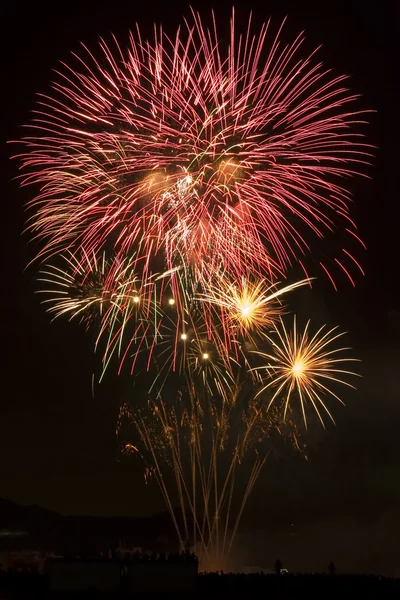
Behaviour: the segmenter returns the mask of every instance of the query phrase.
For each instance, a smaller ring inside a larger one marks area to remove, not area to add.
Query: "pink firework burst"
[[[96,55],[84,46],[84,58],[74,55],[75,65],[60,64],[51,95],[41,95],[33,122],[28,126],[33,133],[24,138],[22,185],[39,184],[40,192],[30,203],[33,211],[29,227],[45,242],[40,257],[63,250],[84,247],[87,252],[97,252],[110,244],[116,252],[136,252],[148,258],[141,279],[157,269],[153,265],[162,259],[165,270],[189,265],[201,279],[209,268],[235,272],[237,278],[251,273],[272,281],[303,257],[313,236],[321,237],[344,222],[343,230],[355,231],[349,216],[349,195],[343,184],[345,178],[358,172],[361,165],[369,163],[370,149],[353,127],[364,121],[361,113],[352,108],[355,97],[345,89],[345,76],[333,77],[312,55],[301,57],[302,34],[287,46],[280,43],[281,27],[276,35],[269,35],[269,24],[263,24],[256,35],[252,33],[251,17],[243,33],[237,34],[232,13],[229,41],[220,44],[214,18],[212,28],[207,28],[195,12],[172,39],[159,28],[152,42],[142,40],[139,30],[130,36],[130,45],[123,50],[115,39],[110,47],[101,39]],[[344,253],[336,263],[346,272],[355,259]]]

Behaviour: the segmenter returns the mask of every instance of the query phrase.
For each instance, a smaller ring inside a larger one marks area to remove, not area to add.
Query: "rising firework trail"
[[[229,564],[229,554],[246,504],[270,452],[280,441],[302,451],[304,447],[295,422],[288,413],[285,423],[281,412],[276,408],[268,411],[262,399],[253,399],[236,386],[232,386],[230,395],[209,397],[203,396],[189,380],[188,385],[175,401],[164,402],[160,397],[150,402],[148,410],[126,406],[121,407],[118,430],[123,452],[129,454],[139,454],[146,463],[146,474],[154,477],[170,511],[181,547],[190,539],[198,554],[203,570],[215,570],[226,569]],[[181,507],[181,519],[177,518],[174,508],[177,504]],[[166,466],[173,472],[173,479],[165,477]],[[132,427],[137,441],[134,446],[130,441]]]

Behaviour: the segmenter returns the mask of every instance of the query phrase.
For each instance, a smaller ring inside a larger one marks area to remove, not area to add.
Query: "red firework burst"
[[[22,184],[40,184],[40,192],[30,204],[34,211],[29,227],[45,242],[41,256],[81,246],[88,252],[97,252],[109,243],[118,253],[134,250],[147,257],[144,278],[161,255],[168,269],[184,264],[193,266],[200,277],[204,276],[204,266],[238,271],[238,276],[247,276],[248,272],[273,280],[277,272],[282,273],[308,250],[307,232],[319,237],[336,228],[338,218],[345,218],[344,230],[349,228],[349,194],[343,186],[343,177],[354,174],[362,163],[368,163],[370,150],[352,126],[363,121],[360,113],[349,108],[355,98],[344,87],[345,76],[333,77],[312,55],[300,59],[301,34],[289,45],[280,45],[281,29],[267,44],[268,23],[254,36],[250,19],[244,34],[237,35],[232,15],[230,37],[225,48],[220,45],[215,23],[210,31],[193,12],[191,21],[171,39],[159,28],[152,43],[143,41],[139,32],[131,34],[129,47],[123,50],[114,38],[112,49],[101,40],[98,58],[85,47],[86,59],[74,55],[78,66],[60,65],[51,95],[42,95],[31,126],[32,135],[23,139],[26,151],[20,155],[25,173]],[[348,274],[341,259],[335,262]]]

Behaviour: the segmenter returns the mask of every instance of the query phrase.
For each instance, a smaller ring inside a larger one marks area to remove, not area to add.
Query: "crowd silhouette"
[[[200,597],[224,599],[235,597],[248,599],[253,598],[297,598],[336,600],[361,598],[371,600],[389,599],[400,597],[400,580],[383,576],[343,574],[332,576],[334,572],[331,568],[328,573],[287,573],[282,577],[282,571],[275,569],[275,573],[261,573],[245,574],[216,572],[212,573],[200,573],[197,580],[197,586]]]
[[[171,564],[198,564],[198,557],[193,553],[185,551],[187,552],[163,553],[164,552],[156,553],[133,553],[131,556],[121,559],[130,563],[141,564],[158,564],[162,563]]]
[[[184,598],[206,598],[222,600],[233,598],[253,599],[269,598],[270,600],[277,599],[307,598],[307,600],[337,600],[361,598],[365,600],[392,599],[400,597],[400,580],[381,576],[341,574],[337,574],[333,577],[331,572],[323,574],[302,574],[288,573],[284,575],[256,573],[252,574],[224,573],[220,572],[200,573],[197,577],[195,595],[186,594]],[[0,597],[7,599],[14,598],[13,592],[24,592],[23,599],[28,600],[41,597],[52,598],[48,593],[48,578],[43,575],[31,573],[4,572],[0,573]],[[138,556],[138,561],[143,561],[149,564],[168,562],[182,564],[195,559],[193,555],[187,556],[180,554]],[[115,595],[107,597],[115,599]],[[81,598],[86,598],[84,593]]]
[[[71,562],[107,562],[111,560],[131,564],[159,564],[163,563],[170,564],[198,564],[198,557],[192,552],[187,551],[167,553],[161,552],[144,552],[124,550],[112,552],[109,556],[84,554],[78,556],[66,555],[55,560]]]

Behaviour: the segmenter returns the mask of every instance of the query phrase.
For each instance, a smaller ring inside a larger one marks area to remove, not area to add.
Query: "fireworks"
[[[43,301],[51,306],[47,309],[57,317],[67,314],[72,318],[80,317],[81,320],[86,320],[87,324],[97,317],[101,318],[104,314],[115,309],[122,311],[131,305],[139,302],[138,291],[140,287],[140,282],[132,268],[132,264],[127,260],[119,260],[117,257],[114,261],[106,260],[104,253],[99,261],[96,256],[83,253],[80,258],[71,253],[61,257],[64,269],[52,264],[44,266],[40,273],[39,281],[45,284],[41,292],[52,296]]]
[[[180,543],[184,546],[185,540],[190,539],[198,554],[203,569],[226,569],[229,553],[247,500],[252,491],[266,459],[265,445],[276,448],[279,437],[285,448],[289,444],[303,450],[296,424],[289,414],[283,423],[281,411],[274,409],[267,411],[261,400],[250,400],[240,394],[236,394],[235,402],[226,402],[220,397],[211,402],[204,402],[196,387],[190,385],[187,392],[168,404],[159,399],[150,403],[150,413],[137,407],[122,406],[118,426],[124,454],[140,453],[147,466],[146,472],[155,478],[170,510]],[[175,491],[167,485],[164,473],[166,464],[173,471],[175,482]],[[129,429],[132,425],[139,435],[140,443],[137,447],[127,441],[130,435]],[[172,507],[177,504],[181,507],[182,525],[176,518]],[[245,465],[247,470],[242,473],[243,480],[236,481],[236,473]]]
[[[160,28],[152,44],[143,42],[138,32],[125,52],[114,39],[113,48],[100,43],[99,60],[86,48],[76,65],[60,65],[51,95],[41,95],[29,137],[24,138],[22,185],[39,184],[41,192],[30,204],[33,211],[29,226],[45,243],[39,256],[49,256],[70,245],[81,246],[89,253],[103,249],[105,242],[111,240],[116,251],[130,252],[133,248],[148,258],[143,279],[161,252],[170,269],[184,262],[195,266],[199,277],[212,261],[216,262],[226,271],[234,267],[242,277],[251,272],[271,280],[307,252],[313,235],[320,237],[338,227],[349,228],[349,195],[343,186],[343,177],[353,175],[361,164],[369,161],[370,149],[352,128],[363,119],[352,105],[355,98],[344,89],[345,77],[330,78],[328,71],[311,56],[301,58],[302,35],[291,44],[282,46],[265,24],[253,37],[251,20],[244,35],[237,35],[232,17],[230,42],[223,51],[216,30],[209,31],[194,12],[193,23],[170,40]],[[337,264],[346,271],[345,259],[353,265],[351,257],[344,255]]]
[[[190,534],[185,512],[193,513],[193,540],[201,543],[201,556],[229,553],[243,509],[267,457],[263,442],[288,427],[298,448],[299,444],[291,405],[297,397],[307,427],[306,406],[311,405],[323,425],[324,412],[333,420],[325,399],[330,396],[340,400],[334,389],[341,383],[350,387],[345,351],[333,345],[342,334],[321,328],[311,337],[308,324],[301,333],[295,322],[292,333],[284,327],[282,297],[310,281],[306,265],[313,241],[340,231],[363,245],[349,212],[350,196],[343,183],[370,162],[370,148],[356,128],[365,120],[341,76],[333,77],[313,56],[301,56],[302,34],[289,45],[281,45],[282,26],[274,37],[265,24],[254,34],[251,18],[244,32],[237,34],[233,11],[229,42],[222,44],[214,22],[209,30],[196,12],[172,38],[159,28],[152,42],[143,41],[138,29],[125,50],[114,40],[109,47],[101,40],[98,56],[86,48],[68,64],[60,65],[50,94],[41,95],[29,133],[23,140],[21,184],[40,187],[32,202],[28,229],[43,243],[36,259],[44,263],[39,276],[48,311],[56,317],[65,315],[97,328],[96,349],[102,357],[101,377],[115,358],[119,375],[127,364],[131,375],[147,374],[146,405],[124,410],[139,437],[138,443],[125,443],[125,452],[140,454],[147,464],[146,475],[154,474],[173,518],[181,544]],[[172,468],[184,522],[184,535],[178,526],[162,463]],[[351,268],[363,269],[347,248],[340,247],[340,255],[330,258],[355,285]],[[235,493],[235,471],[251,465],[235,518],[231,519]],[[289,269],[299,264],[308,278],[290,284]],[[178,388],[173,402],[162,393],[167,380]],[[337,288],[330,267],[324,257],[320,271]]]
[[[324,424],[320,409],[324,410],[333,422],[334,420],[325,402],[324,397],[331,396],[343,403],[339,397],[331,388],[331,384],[340,384],[356,389],[344,379],[358,374],[343,368],[343,364],[358,360],[343,355],[350,348],[338,348],[332,347],[335,341],[342,337],[345,333],[338,333],[336,327],[327,331],[323,325],[312,337],[309,333],[309,321],[302,332],[298,330],[294,317],[293,332],[288,332],[281,319],[281,328],[276,327],[274,331],[275,337],[267,337],[271,345],[272,353],[257,351],[253,352],[258,355],[268,364],[254,368],[259,371],[263,368],[267,373],[267,382],[258,394],[262,394],[270,388],[274,391],[272,397],[269,401],[269,407],[277,399],[284,399],[284,413],[286,414],[293,396],[297,396],[300,403],[305,425],[307,425],[305,405],[310,404],[316,412],[322,424]]]
[[[216,310],[222,314],[222,318],[228,321],[227,327],[231,329],[230,336],[234,335],[233,329],[238,329],[240,335],[245,337],[255,330],[260,332],[275,322],[282,313],[282,307],[278,302],[281,296],[310,282],[306,279],[278,289],[278,284],[269,285],[263,280],[252,283],[243,278],[239,283],[229,281],[226,277],[219,275],[213,283],[208,285],[208,290],[200,297],[203,302],[214,305]]]

